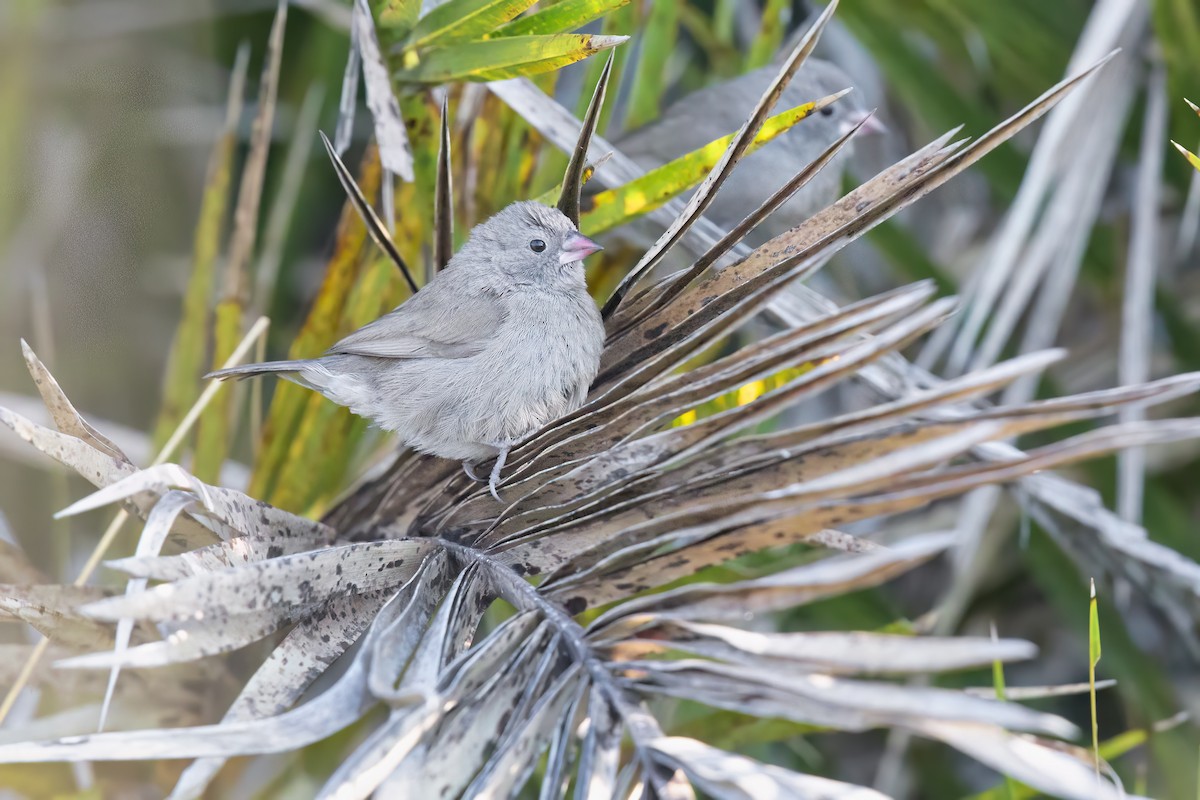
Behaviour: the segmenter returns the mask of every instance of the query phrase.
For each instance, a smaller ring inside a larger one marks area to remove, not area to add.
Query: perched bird
[[[858,92],[852,92],[744,158],[736,166],[704,214],[728,231],[839,138],[866,118],[860,133],[879,133],[886,129],[870,115]],[[775,64],[690,93],[669,106],[658,119],[616,140],[621,152],[649,171],[741,128],[779,70]],[[827,165],[749,237],[760,243],[792,227],[839,198],[843,171],[850,157],[849,144]],[[829,62],[809,57],[789,82],[772,113],[810,102],[852,86],[852,81],[841,69]]]
[[[320,358],[252,364],[213,372],[209,377],[221,379],[279,373],[393,432],[406,444],[422,452],[462,461],[466,473],[475,480],[472,465],[496,457],[488,483],[493,496],[507,454],[512,445],[548,422],[581,406],[599,365],[605,334],[601,316],[587,289],[581,260],[601,247],[580,233],[562,212],[528,201],[512,204],[473,229],[467,242],[429,283],[399,307],[342,339]]]

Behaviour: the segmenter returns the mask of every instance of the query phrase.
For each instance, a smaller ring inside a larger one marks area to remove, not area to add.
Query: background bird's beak
[[[573,232],[566,237],[560,256],[560,264],[566,264],[581,261],[589,255],[603,249],[599,244],[577,232]]]
[[[863,112],[865,113],[855,115],[845,123],[845,128],[842,133],[848,132],[861,122],[863,124],[856,135],[873,135],[884,134],[888,132],[888,128],[871,112]]]

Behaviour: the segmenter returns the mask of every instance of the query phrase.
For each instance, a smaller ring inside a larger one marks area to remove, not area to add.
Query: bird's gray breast
[[[498,443],[524,438],[552,420],[580,406],[596,373],[604,338],[603,326],[594,303],[586,294],[526,288],[505,297],[506,313],[504,322],[484,351],[458,363],[472,386],[469,396],[460,395],[462,420],[467,426],[461,435],[478,442]]]

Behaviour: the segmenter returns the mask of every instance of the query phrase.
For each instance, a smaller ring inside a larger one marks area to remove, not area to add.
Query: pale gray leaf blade
[[[97,619],[114,621],[122,617],[160,621],[195,619],[210,613],[236,613],[255,610],[262,604],[300,606],[318,603],[337,594],[373,591],[401,585],[415,574],[422,560],[436,545],[427,540],[388,540],[370,543],[336,546],[304,554],[289,556],[193,577],[174,583],[157,586],[130,597],[112,598],[89,605],[85,612]]]
[[[759,800],[766,797],[791,798],[795,800],[887,800],[887,796],[871,789],[817,776],[805,775],[714,748],[698,740],[684,737],[664,737],[649,743],[657,756],[671,766],[681,768],[708,795],[718,800]]]
[[[437,616],[413,658],[414,666],[406,672],[399,689],[388,697],[389,704],[397,710],[384,731],[357,750],[326,783],[321,796],[333,798],[361,798],[377,790],[384,796],[409,796],[415,780],[429,759],[443,757],[443,750],[454,750],[449,739],[442,748],[432,749],[432,744],[411,732],[428,730],[434,724],[443,724],[464,699],[490,683],[508,668],[516,666],[520,658],[515,653],[533,632],[537,620],[529,613],[507,620],[495,634],[464,655],[458,669],[442,673],[440,656],[445,649],[440,634],[448,630],[449,602],[443,601]],[[461,592],[470,579],[460,574],[456,581],[457,591]],[[463,778],[459,769],[450,771],[458,778]],[[421,663],[438,665],[425,670]],[[482,729],[478,733],[486,737],[490,731]],[[411,768],[401,766],[414,759]]]
[[[374,794],[390,797],[406,796],[396,794],[389,778],[396,775],[395,770],[444,717],[445,711],[433,696],[419,705],[393,709],[386,720],[367,737],[338,767],[321,788],[316,800],[364,800]]]
[[[361,7],[356,2],[351,9],[351,23],[349,31],[349,49],[346,66],[344,71],[340,97],[337,123],[335,128],[334,147],[338,155],[344,155],[350,146],[353,130],[361,64],[361,51],[359,43],[360,26],[354,22],[354,17],[361,12]]]
[[[293,555],[323,548],[329,543],[325,534],[314,536],[285,532],[281,535],[236,536],[224,541],[172,556],[136,557],[109,560],[104,563],[108,568],[124,572],[133,577],[162,581],[177,581],[197,575],[287,555]]]
[[[379,633],[380,641],[389,647],[379,649],[372,659],[369,683],[372,693],[394,706],[422,702],[434,689],[448,661],[447,653],[453,650],[452,642],[456,619],[455,610],[458,598],[468,594],[479,579],[478,569],[470,568],[457,574],[446,593],[437,599],[436,614],[427,622],[432,611],[427,599],[417,596],[397,615],[397,620]]]
[[[267,718],[291,707],[323,672],[327,666],[335,660],[368,629],[382,608],[394,602],[395,593],[377,592],[363,595],[336,598],[325,608],[301,621],[272,652],[246,684],[224,716],[225,722]],[[201,795],[225,763],[226,758],[212,756],[197,760],[184,770],[168,800],[193,800]],[[351,677],[347,689],[357,686],[362,698],[369,698],[365,684],[365,667],[361,667],[362,678]]]
[[[61,388],[57,381],[43,363],[38,358],[30,346],[22,338],[21,343],[22,353],[28,370],[59,432],[78,439],[107,455],[130,464],[129,459],[114,442],[105,437],[83,419]]]
[[[574,762],[577,749],[576,734],[584,719],[590,684],[586,679],[580,681],[568,708],[561,714],[557,728],[551,741],[544,774],[539,793],[539,800],[557,800],[565,796],[568,784],[571,777],[570,768]]]
[[[940,740],[1020,782],[1052,795],[1070,800],[1116,800],[1126,797],[1125,793],[1097,776],[1093,766],[1065,752],[1059,747],[1052,747],[1042,744],[1032,737],[1014,735],[996,726],[944,721],[927,720],[911,727],[916,733]]]
[[[828,713],[823,721],[811,721],[843,728],[836,715],[844,713],[850,719],[857,718],[871,727],[905,726],[929,720],[946,720],[998,726],[1002,728],[1045,733],[1063,738],[1072,738],[1079,730],[1070,722],[1060,717],[1026,708],[1018,704],[977,697],[955,690],[873,681],[839,678],[819,673],[788,674],[779,670],[695,660],[635,661],[622,666],[630,672],[634,684],[653,692],[659,681],[674,687],[670,694],[687,696],[679,691],[693,682],[712,687],[718,680],[749,693],[760,689],[774,694],[775,717],[793,715],[788,703],[805,703],[824,708]],[[682,680],[670,681],[670,675]],[[722,704],[736,710],[736,705]]]
[[[1038,650],[1032,643],[1016,639],[994,640],[987,637],[938,637],[910,636],[864,632],[812,632],[782,633],[744,630],[727,626],[681,621],[669,621],[657,628],[668,635],[662,643],[708,657],[751,665],[777,663],[782,668],[853,673],[892,674],[936,672],[989,666],[995,661],[1006,662],[1033,658]]]
[[[358,11],[353,16],[353,24],[357,27],[359,47],[368,106],[373,117],[376,138],[383,167],[407,182],[414,181],[414,163],[411,149],[398,102],[394,93],[387,66],[382,56],[372,16],[366,0],[354,0]]]
[[[602,689],[593,683],[587,705],[587,733],[582,744],[575,782],[574,800],[606,800],[614,796],[620,762],[620,744],[624,730],[620,717],[607,700]]]
[[[193,493],[206,512],[247,536],[259,532],[278,536],[291,534],[333,541],[333,530],[321,523],[282,510],[237,491],[204,484],[177,464],[161,464],[123,476],[61,511],[57,516],[70,516],[149,493],[160,496],[169,490],[178,488]]]
[[[49,585],[22,586],[0,585],[0,621],[17,620],[25,622],[52,641],[77,650],[97,650],[112,647],[113,635],[110,627],[90,619],[77,610],[81,605],[106,598],[110,593],[97,587],[84,587]]]
[[[151,668],[198,659],[239,649],[264,638],[290,622],[299,612],[293,609],[278,608],[213,618],[177,625],[161,640],[130,647],[119,653],[113,650],[76,656],[60,660],[54,665],[61,669],[103,669],[117,666],[143,668]]]
[[[44,454],[76,472],[82,477],[97,486],[106,486],[122,479],[135,472],[135,468],[127,462],[96,449],[77,438],[45,428],[5,408],[0,408],[0,422],[7,426],[18,436]]]
[[[522,643],[519,650],[509,658],[490,662],[489,675],[482,681],[458,682],[438,698],[438,705],[446,710],[435,737],[421,743],[399,767],[387,784],[387,796],[414,797],[424,794],[434,797],[458,797],[464,792],[488,757],[508,734],[511,728],[525,725],[526,721],[517,715],[526,687],[536,674],[544,648],[552,636],[548,625],[543,625]],[[479,646],[480,650],[490,649],[492,644],[486,639]]]
[[[193,506],[195,497],[187,492],[174,491],[164,494],[148,516],[136,548],[136,555],[142,557],[156,556],[160,551],[178,516]],[[109,677],[102,704],[97,730],[104,730],[120,671],[133,629],[133,619],[123,618],[118,621],[112,654],[113,658]],[[146,588],[146,579],[132,578],[126,585],[125,596],[133,596]]]
[[[1005,699],[1012,701],[1020,701],[1086,694],[1090,693],[1094,687],[1097,692],[1114,687],[1118,684],[1115,679],[1100,679],[1092,683],[1084,683],[1064,684],[1048,686],[1005,686]],[[975,696],[986,697],[996,697],[996,688],[990,687],[965,687],[964,691]]]
[[[524,785],[536,764],[536,759],[548,745],[576,693],[580,683],[581,666],[573,663],[559,675],[551,686],[541,693],[532,712],[508,733],[503,744],[491,757],[465,791],[465,797],[509,798]]]
[[[467,572],[461,573],[451,585],[450,565],[445,554],[438,552],[429,557],[416,577],[406,585],[393,602],[401,607],[394,621],[379,630],[377,637],[378,643],[371,658],[368,685],[375,696],[393,701],[398,699],[395,694],[397,685],[405,674],[411,660],[418,651],[427,635],[437,635],[436,631],[429,633],[430,624],[439,605],[451,602],[463,589],[463,584],[472,578]]]
[[[295,750],[331,735],[357,720],[369,705],[364,703],[363,669],[353,667],[320,696],[292,711],[269,718],[184,728],[167,728],[77,736],[47,741],[0,745],[0,763],[39,763],[59,761],[126,761],[133,752],[142,760],[208,757],[227,757]]]

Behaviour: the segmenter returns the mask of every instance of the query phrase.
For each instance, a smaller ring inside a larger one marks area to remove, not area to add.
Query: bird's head
[[[560,211],[532,201],[521,201],[510,205],[476,227],[454,261],[469,257],[471,263],[483,265],[488,269],[497,270],[503,278],[515,285],[550,284],[566,281],[576,282],[582,278],[582,259],[601,249],[600,245],[580,233],[572,222]]]

